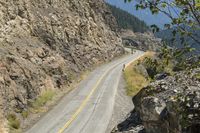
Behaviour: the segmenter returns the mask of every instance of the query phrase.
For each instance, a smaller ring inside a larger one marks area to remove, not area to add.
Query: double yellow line
[[[118,65],[121,64],[120,62],[119,64],[117,64],[106,71],[104,73],[96,83],[91,91],[84,100],[76,111],[72,116],[70,119],[71,120],[68,120],[64,126],[57,132],[59,133],[63,133],[65,129],[69,127],[69,125],[73,122],[83,109],[90,98],[98,87],[101,82],[106,75],[110,70],[114,68]]]
[[[59,133],[63,133],[65,129],[67,129],[70,125],[77,117],[81,112],[90,98],[98,87],[101,82],[108,72],[117,66],[122,63],[123,62],[119,63],[110,68],[106,71],[105,71],[98,81],[96,83],[89,94],[83,101],[79,107],[76,111],[72,116],[65,124],[58,132]],[[137,59],[134,59],[134,61],[137,60]],[[138,59],[139,57],[140,57],[139,55]]]

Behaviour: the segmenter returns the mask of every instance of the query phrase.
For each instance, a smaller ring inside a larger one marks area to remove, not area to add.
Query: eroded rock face
[[[115,32],[117,26],[111,24],[115,21],[114,19],[102,0],[32,0],[0,0],[0,82],[0,99],[2,102],[2,111],[8,113],[15,108],[22,110],[26,108],[29,101],[36,98],[42,91],[62,88],[62,86],[70,84],[76,74],[94,65],[111,59],[123,53],[123,49],[121,46],[121,40]]]
[[[149,86],[145,88],[133,98],[133,103],[134,101],[136,111],[139,113],[146,132],[149,133],[199,133],[200,125],[200,81],[198,76],[200,73],[200,69],[198,68],[193,70],[189,70],[182,72],[177,73],[175,76],[168,76],[163,79],[152,82]]]

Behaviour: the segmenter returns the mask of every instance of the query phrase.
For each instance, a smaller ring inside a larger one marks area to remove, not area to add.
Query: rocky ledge
[[[196,68],[198,69],[183,71],[178,73],[172,76],[157,76],[161,78],[159,78],[148,86],[144,88],[133,98],[133,102],[135,106],[135,109],[125,121],[119,124],[117,129],[112,132],[140,133],[189,133],[199,133],[200,129],[200,68]]]

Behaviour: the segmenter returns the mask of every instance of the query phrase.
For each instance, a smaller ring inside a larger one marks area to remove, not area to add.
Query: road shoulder
[[[111,132],[115,126],[119,123],[123,122],[130,112],[133,110],[134,106],[132,100],[133,99],[129,96],[127,96],[126,91],[126,84],[123,76],[121,76],[117,92],[115,100],[115,104],[114,106],[113,113],[108,126],[107,129],[106,133],[111,133]]]

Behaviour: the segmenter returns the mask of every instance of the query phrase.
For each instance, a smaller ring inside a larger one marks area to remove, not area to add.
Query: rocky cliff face
[[[0,99],[1,103],[0,107],[6,115],[15,108],[18,110],[22,110],[26,108],[29,101],[35,99],[42,91],[54,89],[61,89],[62,86],[70,84],[76,74],[94,65],[111,59],[123,53],[123,50],[121,46],[121,41],[117,34],[115,33],[116,29],[115,21],[110,12],[102,0],[32,0],[8,0],[10,1],[0,0],[0,83]]]

